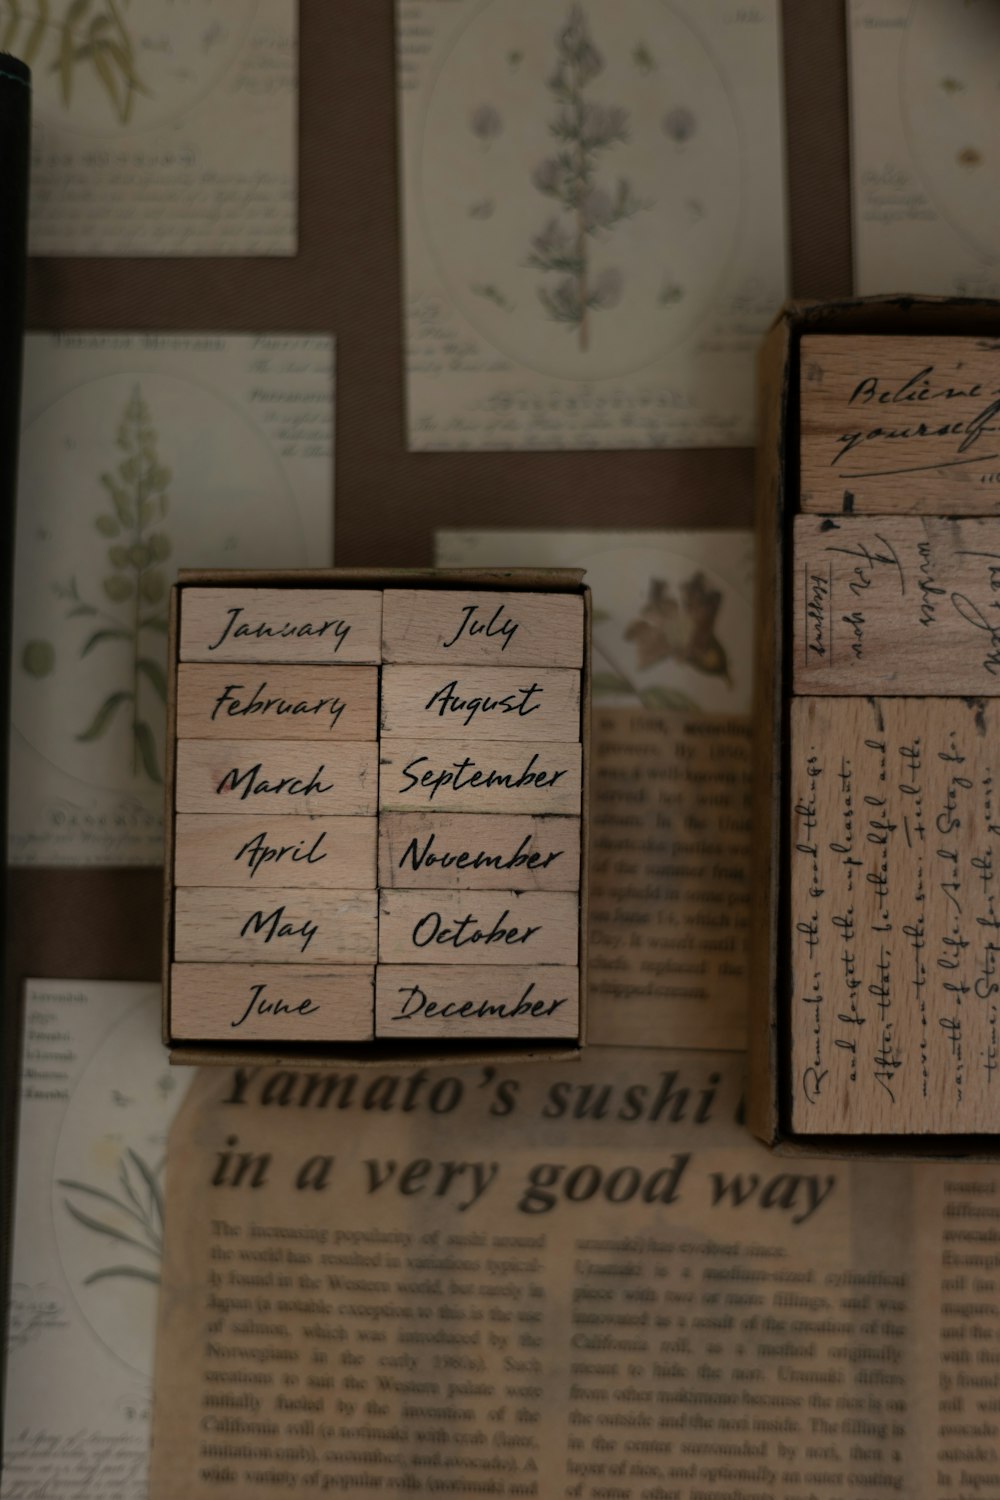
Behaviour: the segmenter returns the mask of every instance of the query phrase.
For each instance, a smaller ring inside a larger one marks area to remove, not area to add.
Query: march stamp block
[[[268,816],[325,815],[375,816],[377,801],[377,746],[373,743],[340,742],[330,745],[299,741],[181,740],[177,743],[175,803],[178,812],[243,816],[259,810]]]

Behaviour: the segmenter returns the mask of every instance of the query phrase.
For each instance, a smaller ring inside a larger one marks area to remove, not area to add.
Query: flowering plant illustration
[[[123,413],[116,441],[124,456],[115,471],[100,475],[109,504],[95,517],[95,529],[110,542],[107,553],[110,570],[101,581],[101,589],[111,608],[90,601],[81,594],[75,577],[56,591],[68,603],[67,618],[88,618],[94,626],[80,650],[81,659],[100,648],[126,643],[128,648],[126,684],[111,691],[76,738],[83,743],[101,738],[123,708],[131,714],[132,771],[158,783],[162,779],[157,760],[156,740],[144,706],[150,695],[157,710],[166,702],[166,679],[159,653],[151,656],[147,638],[166,635],[167,619],[164,606],[168,579],[161,565],[171,553],[170,537],[160,524],[168,513],[171,470],[160,462],[157,452],[157,433],[140,387],[136,385]]]
[[[606,239],[617,225],[652,205],[637,197],[626,177],[619,176],[613,186],[598,182],[598,163],[609,149],[628,140],[629,118],[625,108],[591,101],[587,92],[606,67],[603,58],[592,40],[583,5],[575,3],[557,37],[557,62],[547,86],[557,106],[548,128],[558,147],[534,169],[532,180],[537,191],[555,202],[559,210],[531,240],[527,266],[560,279],[539,288],[539,297],[550,318],[576,330],[581,352],[589,348],[591,313],[614,307],[621,299],[625,280],[616,267],[596,268],[593,263],[594,242]]]

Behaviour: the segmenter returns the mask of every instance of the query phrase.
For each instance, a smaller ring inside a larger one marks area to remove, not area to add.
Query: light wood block
[[[177,682],[177,732],[180,737],[195,738],[374,741],[377,734],[379,686],[376,666],[249,666],[190,663],[179,666]]]
[[[171,966],[171,1029],[174,1039],[231,1042],[268,1042],[277,1047],[290,1042],[367,1041],[374,1037],[374,971],[372,966],[274,965],[207,963],[176,963]]]
[[[794,524],[793,685],[795,692],[966,695],[1000,693],[1000,520],[906,516],[817,518],[800,514]]]
[[[424,664],[438,663],[581,668],[583,656],[583,601],[580,595],[427,588],[386,590],[383,599],[382,649],[384,662]]]
[[[300,964],[363,964],[375,961],[377,941],[376,895],[374,891],[275,889],[265,891],[204,887],[194,888],[178,887],[175,892],[174,957],[177,962],[222,962]]]
[[[579,936],[579,901],[575,893],[496,891],[481,892],[382,890],[379,902],[379,963],[436,964],[547,964],[575,966],[578,962]]]
[[[792,699],[789,766],[792,1127],[800,1133],[959,1133],[997,1130],[1000,1112],[1000,703],[995,700],[812,697]]]
[[[1000,345],[995,340],[944,337],[809,335],[802,337],[800,354],[801,506],[804,511],[875,513],[985,514],[1000,513]]]
[[[389,811],[413,811],[580,814],[582,745],[547,742],[484,743],[471,750],[465,740],[440,741],[385,737],[379,743],[379,807]]]
[[[375,814],[377,803],[377,744],[342,741],[329,746],[310,742],[268,741],[180,740],[177,745],[175,776],[175,805],[177,812],[207,812],[238,816],[253,814],[315,816]]]
[[[379,964],[375,970],[375,1036],[418,1041],[474,1038],[546,1040],[575,1037],[579,1030],[579,971],[574,967],[547,966],[531,967],[479,967]]]
[[[175,820],[174,853],[174,877],[176,885],[269,888],[323,888],[374,889],[376,882],[376,819],[371,817],[283,817],[275,822],[266,812],[254,818],[211,814],[178,814]]]
[[[180,627],[180,660],[189,661],[352,663],[377,663],[381,661],[381,590],[310,588],[251,588],[235,585],[231,587],[186,587],[181,594]]]
[[[519,890],[578,891],[580,880],[580,820],[573,817],[420,813],[414,814],[384,813],[379,820],[379,885],[386,888],[485,890],[507,885]]]
[[[383,734],[431,739],[466,738],[470,744],[488,741],[572,741],[580,736],[580,672],[569,669],[518,668],[387,666],[382,670],[381,727]]]

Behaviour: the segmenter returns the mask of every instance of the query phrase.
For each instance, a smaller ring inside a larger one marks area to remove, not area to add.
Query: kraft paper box
[[[802,830],[835,785],[843,809],[845,776],[861,775],[860,761],[838,754],[838,739],[866,755],[912,751],[912,713],[925,734],[928,789],[941,770],[933,736],[943,705],[978,747],[989,746],[996,699],[969,697],[968,672],[990,672],[994,639],[977,596],[960,605],[966,631],[964,674],[954,670],[956,622],[948,615],[947,579],[934,577],[928,558],[986,556],[985,593],[1000,576],[988,572],[992,527],[1000,531],[1000,444],[988,439],[1000,382],[1000,303],[981,299],[890,296],[785,304],[762,346],[759,370],[759,438],[756,473],[757,581],[755,633],[754,918],[752,925],[747,1122],[755,1135],[784,1154],[997,1158],[1000,1092],[990,1087],[997,1058],[988,1038],[974,1057],[972,1025],[988,1024],[982,1001],[969,997],[967,1041],[934,1018],[903,1050],[890,1032],[875,1038],[884,996],[864,993],[872,1023],[846,1028],[821,1059],[822,1076],[837,1079],[846,1054],[877,1079],[877,1095],[897,1098],[902,1070],[942,1036],[954,1056],[963,1042],[969,1055],[957,1063],[959,1085],[976,1083],[984,1102],[970,1129],[943,1128],[937,1094],[923,1121],[914,1105],[886,1127],[886,1111],[871,1110],[872,1127],[851,1122],[848,1129],[801,1128],[819,1074],[808,1080],[804,1039],[846,1016],[839,971],[828,987],[817,958],[814,994],[797,953],[810,933],[796,935],[803,850],[824,848],[821,837],[809,843]],[[814,775],[815,802],[803,789],[802,722],[806,719],[812,744],[829,749],[829,786]],[[910,921],[907,957],[930,987],[942,974],[921,926]],[[827,376],[839,359],[857,377],[836,396],[850,420],[841,422]],[[850,1118],[845,1088],[814,1118]],[[868,354],[892,349],[901,352],[892,380]],[[829,868],[819,859],[809,895],[824,896]],[[950,339],[966,339],[969,355],[944,365]],[[851,720],[880,714],[882,740]],[[905,589],[903,544],[910,548],[914,588]],[[876,696],[865,697],[864,672],[877,674]],[[891,494],[878,493],[890,473],[901,476]],[[859,527],[867,525],[879,544],[862,543]],[[826,417],[827,454],[817,448]],[[815,549],[822,547],[824,568],[815,567]],[[996,693],[987,675],[980,690]],[[864,368],[850,364],[860,349]]]
[[[586,1041],[588,799],[591,599],[579,569],[339,570],[272,572],[180,572],[170,607],[162,1035],[173,1063],[335,1066],[575,1059]],[[252,604],[277,599],[266,590],[294,591],[308,625],[258,628]],[[491,768],[462,786],[441,770],[475,754],[478,743]],[[426,856],[464,835],[491,856]],[[268,791],[266,818],[245,791]],[[485,830],[506,839],[500,864]],[[518,605],[521,630],[503,601]],[[419,780],[409,766],[431,766]]]

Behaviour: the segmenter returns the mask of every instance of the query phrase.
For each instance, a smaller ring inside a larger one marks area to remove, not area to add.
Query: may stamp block
[[[577,574],[355,574],[181,576],[172,607],[164,1033],[175,1057],[195,1062],[292,1056],[315,1066],[350,1058],[363,1065],[465,1055],[574,1056],[585,1038],[585,784],[589,682],[589,597]]]

